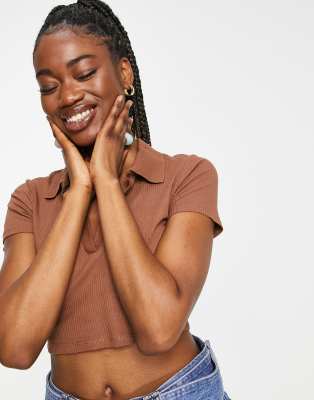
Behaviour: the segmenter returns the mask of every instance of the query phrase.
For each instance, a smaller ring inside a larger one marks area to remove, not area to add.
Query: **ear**
[[[132,67],[128,58],[124,57],[123,57],[119,60],[118,65],[118,74],[119,78],[122,88],[128,88],[133,84],[134,80],[134,76],[133,72]]]

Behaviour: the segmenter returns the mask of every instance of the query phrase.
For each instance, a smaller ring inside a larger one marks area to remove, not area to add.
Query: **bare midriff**
[[[136,344],[115,349],[102,349],[96,351],[65,355],[51,355],[52,366],[51,371],[51,377],[53,382],[57,387],[81,400],[127,400],[139,396],[143,396],[155,390],[194,358],[200,351],[197,344],[189,331],[183,331],[179,340],[169,351],[152,355],[146,355],[140,352]]]

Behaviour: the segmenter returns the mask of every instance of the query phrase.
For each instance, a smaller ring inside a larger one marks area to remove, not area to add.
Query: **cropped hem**
[[[48,352],[52,354],[66,354],[83,352],[96,350],[104,348],[115,348],[122,347],[130,345],[135,342],[134,338],[127,336],[115,336],[114,340],[110,340],[106,337],[104,337],[92,340],[81,340],[70,342],[58,342],[48,341]]]

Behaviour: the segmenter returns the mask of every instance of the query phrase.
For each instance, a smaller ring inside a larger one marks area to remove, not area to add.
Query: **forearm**
[[[178,288],[175,280],[169,271],[160,263],[147,246],[140,232],[126,201],[118,179],[104,184],[104,180],[100,180],[100,184],[96,185],[97,200],[106,253],[107,253],[114,282],[122,304],[138,340],[157,344],[167,340],[168,333],[166,329],[170,326],[179,300]]]
[[[78,248],[82,229],[89,204],[89,195],[83,190],[73,192],[69,191],[63,200],[61,209],[46,239],[36,255],[32,263],[22,276],[0,296],[0,325],[1,353],[9,355],[13,352],[21,352],[29,354],[38,354],[49,336],[56,322],[70,278]]]

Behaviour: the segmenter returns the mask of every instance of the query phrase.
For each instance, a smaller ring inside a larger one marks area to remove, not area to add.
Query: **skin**
[[[53,129],[54,137],[56,133],[56,126],[73,143],[83,158],[88,168],[95,163],[91,159],[97,137],[118,95],[124,94],[124,88],[129,88],[134,79],[132,68],[127,58],[121,58],[117,64],[113,64],[108,50],[97,37],[85,35],[78,31],[62,30],[53,34],[43,36],[34,55],[34,66],[36,73],[44,69],[49,69],[52,74],[42,74],[37,78],[41,91],[47,91],[41,95],[41,102],[43,110],[49,118],[49,122]],[[97,105],[97,112],[92,124],[82,131],[73,133],[67,130],[61,118],[62,111],[70,109],[77,104],[90,102]],[[110,173],[114,176],[120,175],[124,176],[135,157],[136,151],[136,144],[135,142],[114,158],[115,165],[110,165]],[[88,186],[92,185],[86,170],[81,164],[77,171],[78,181]],[[66,66],[66,62],[84,54],[92,54],[96,57],[81,60],[70,68]],[[106,150],[108,155],[113,153],[112,144],[108,142],[99,145]],[[104,170],[104,161],[96,159],[96,164],[103,164],[94,168],[93,173],[97,174],[97,169]],[[90,73],[93,72],[89,78],[82,80],[81,77]],[[131,128],[130,120],[126,128]],[[78,164],[79,157],[75,156]],[[103,159],[107,159],[106,154]],[[76,178],[72,177],[72,181]]]
[[[78,34],[70,30],[64,30],[42,37],[34,57],[34,71],[49,68],[54,76],[41,75],[38,79],[40,87],[55,87],[54,92],[41,97],[43,110],[49,118],[53,134],[62,147],[64,159],[70,174],[71,187],[64,199],[60,213],[43,246],[35,256],[34,237],[29,233],[19,233],[7,238],[4,245],[5,257],[0,276],[0,315],[6,315],[0,319],[0,336],[5,346],[0,347],[0,360],[4,365],[22,369],[29,368],[37,358],[55,324],[70,277],[85,217],[94,221],[98,213],[117,290],[136,336],[136,342],[130,346],[66,355],[51,355],[52,380],[59,388],[83,400],[124,400],[149,393],[154,390],[194,358],[200,352],[191,334],[183,329],[207,276],[212,247],[213,225],[212,220],[198,213],[188,212],[172,215],[153,256],[141,238],[120,187],[137,152],[136,141],[125,150],[123,146],[124,131],[131,129],[131,122],[128,118],[128,103],[118,107],[114,100],[133,83],[133,73],[129,61],[124,58],[114,65],[106,48],[95,38]],[[59,111],[85,101],[97,102],[97,116],[89,127],[78,133],[66,132],[59,116]],[[83,54],[95,54],[95,59],[81,61],[70,69],[65,66],[68,61]],[[97,66],[97,74],[87,81],[79,81],[77,77]],[[132,268],[126,269],[125,259],[131,260]],[[27,336],[26,326],[32,326],[31,336]],[[93,190],[99,203],[91,202]],[[154,304],[154,316],[151,315],[151,304]],[[157,336],[157,331],[163,331],[163,336]],[[191,275],[191,264],[195,272]]]

